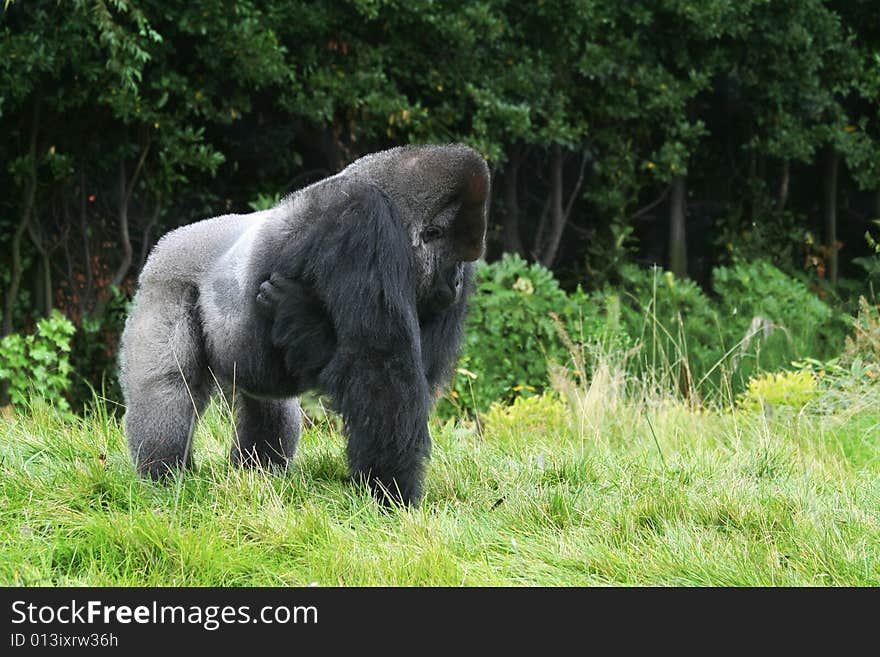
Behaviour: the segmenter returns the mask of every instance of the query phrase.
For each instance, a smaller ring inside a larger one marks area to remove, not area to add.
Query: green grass
[[[194,441],[198,468],[166,487],[138,480],[130,466],[118,420],[101,413],[70,421],[40,408],[0,423],[0,584],[13,585],[513,585],[880,585],[880,402],[862,396],[836,415],[735,413],[692,410],[685,403],[666,400],[627,401],[612,391],[600,399],[584,399],[581,413],[552,396],[521,401],[511,408],[491,410],[480,425],[453,423],[431,425],[435,444],[424,503],[416,510],[383,510],[363,491],[345,482],[344,439],[326,423],[306,431],[294,463],[286,474],[236,470],[227,464],[232,424],[216,406],[204,419]]]

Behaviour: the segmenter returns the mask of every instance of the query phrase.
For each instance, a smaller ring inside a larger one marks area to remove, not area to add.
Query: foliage
[[[531,434],[537,434],[548,431],[552,428],[565,427],[570,419],[569,409],[554,393],[549,392],[529,397],[518,397],[510,404],[494,402],[485,413],[480,416],[480,423],[487,434],[503,434],[526,437]]]
[[[35,333],[29,335],[11,334],[4,337],[0,343],[0,380],[8,384],[10,397],[14,405],[24,408],[31,397],[38,397],[53,404],[62,410],[69,410],[69,404],[64,395],[70,384],[71,367],[69,359],[71,348],[71,339],[75,331],[73,324],[59,312],[55,310],[50,317],[39,320]]]
[[[878,393],[878,381],[880,381],[880,361],[865,361],[859,356],[850,359],[841,357],[824,360],[809,358],[793,361],[792,365],[798,372],[807,374],[816,381],[821,394],[810,408],[820,414],[829,415],[845,411],[851,412],[863,406],[870,406]]]
[[[759,195],[755,203],[761,203],[763,207],[754,210],[758,217],[753,223],[743,208],[736,208],[731,212],[718,217],[713,227],[713,245],[724,255],[719,264],[764,260],[790,275],[803,272],[805,257],[811,254],[811,247],[815,246],[815,240],[806,217],[787,210],[777,210],[766,195]]]
[[[847,361],[853,361],[857,358],[861,358],[869,362],[880,364],[880,305],[871,305],[864,296],[859,298],[859,312],[853,323],[853,335],[847,338],[843,358]]]
[[[787,372],[767,373],[750,379],[747,388],[737,399],[737,406],[742,409],[753,412],[764,412],[768,413],[780,410],[798,411],[819,396],[819,390],[816,378],[809,371],[801,370],[793,372]]]
[[[70,359],[74,374],[69,396],[75,407],[81,409],[91,403],[97,393],[110,400],[121,400],[122,396],[117,375],[117,347],[130,307],[130,299],[121,289],[113,287],[108,290],[109,298],[104,313],[98,316],[85,316],[81,318],[80,327],[73,339]]]
[[[622,339],[613,303],[597,305],[580,289],[569,295],[561,288],[551,272],[537,263],[530,264],[518,255],[506,254],[496,263],[479,265],[476,272],[476,283],[466,329],[461,359],[446,403],[460,410],[486,410],[493,401],[511,401],[519,396],[529,396],[547,386],[547,361],[567,362],[569,353],[560,333],[558,321],[572,339],[582,342],[598,339]],[[446,413],[451,409],[445,404],[440,411]]]
[[[841,355],[828,359],[805,358],[792,362],[797,371],[807,372],[817,380],[824,394],[817,406],[819,412],[830,414],[851,408],[853,399],[859,399],[861,405],[870,406],[877,397],[877,388],[880,383],[880,309],[869,304],[863,296],[859,301],[859,314],[852,322],[852,333],[846,339],[845,347]]]
[[[758,369],[806,352],[826,357],[835,349],[838,322],[783,279],[754,270],[762,297],[783,293],[792,307],[766,308],[745,299],[742,282],[709,281],[713,266],[765,260],[794,277],[807,265],[809,289],[819,287],[829,305],[865,291],[823,280],[824,261],[839,250],[847,274],[860,265],[876,287],[877,257],[860,239],[876,212],[880,185],[880,36],[870,3],[811,0],[621,3],[557,3],[491,0],[469,3],[275,0],[170,4],[147,0],[106,3],[77,0],[67,3],[7,2],[0,16],[0,145],[0,253],[0,286],[11,310],[7,330],[21,330],[57,306],[78,324],[86,315],[104,326],[94,352],[113,351],[116,317],[103,318],[110,284],[129,292],[150,246],[164,231],[201,218],[267,207],[283,194],[335,172],[361,154],[397,144],[466,141],[488,157],[503,191],[494,195],[488,257],[496,258],[502,246],[551,264],[568,295],[537,285],[525,268],[516,275],[536,286],[534,300],[507,281],[491,313],[472,326],[489,329],[479,350],[470,343],[459,374],[452,401],[465,408],[486,408],[495,394],[509,399],[545,385],[544,357],[566,358],[547,313],[556,312],[573,338],[599,334],[609,322],[645,346],[641,367],[662,368],[684,391],[734,370],[741,385]],[[630,266],[634,262],[666,263],[670,181],[686,178],[690,274],[709,295],[687,282],[658,276],[658,286]],[[820,225],[829,154],[838,154],[844,166],[835,203],[848,213],[834,244],[827,244]],[[523,323],[509,335],[499,325],[507,303]],[[558,251],[546,256],[540,247],[559,228]],[[812,320],[821,321],[815,346],[808,334]],[[518,239],[499,246],[497,236],[510,233]],[[791,314],[801,298],[808,315]],[[749,339],[754,329],[768,340]]]
[[[709,296],[692,281],[678,279],[671,273],[626,266],[619,271],[623,283],[617,286],[606,285],[594,299],[608,299],[621,295],[621,322],[625,331],[641,348],[631,363],[655,379],[674,382],[684,394],[722,392],[744,386],[754,372],[784,367],[794,358],[807,356],[830,357],[842,347],[846,324],[841,315],[807,288],[803,282],[784,273],[766,261],[738,262],[729,267],[718,267],[713,270],[714,296]]]
[[[550,314],[566,307],[568,298],[550,271],[536,263],[530,265],[519,256],[507,254],[494,264],[482,263],[478,266],[459,369],[454,379],[451,396],[463,409],[486,408],[495,400],[510,400],[518,394],[527,395],[546,382],[546,358],[561,354],[556,329]]]
[[[641,352],[633,362],[641,369],[668,378],[686,392],[694,385],[695,378],[707,374],[723,355],[723,339],[717,313],[706,294],[693,281],[677,279],[671,272],[663,272],[657,268],[646,269],[627,264],[620,272],[622,282],[618,287],[605,286],[600,295],[606,298],[619,295],[621,302],[621,321],[628,335],[641,346]]]
[[[248,203],[249,207],[254,211],[260,211],[270,209],[278,205],[281,199],[281,193],[276,193],[272,194],[268,193],[260,193],[256,198]]]
[[[811,291],[799,280],[787,275],[766,261],[738,262],[730,267],[718,267],[713,270],[713,288],[720,298],[721,321],[726,328],[727,345],[730,349],[736,346],[734,357],[741,365],[742,375],[761,368],[772,370],[796,358],[805,356],[828,357],[840,351],[847,326],[843,317]]]
[[[445,416],[453,410],[487,410],[493,401],[510,401],[542,391],[548,384],[548,362],[576,367],[578,377],[589,381],[606,354],[630,352],[625,368],[665,386],[674,385],[683,395],[709,395],[742,389],[756,372],[786,367],[793,358],[830,357],[841,349],[846,326],[841,316],[798,281],[763,260],[714,269],[715,297],[711,297],[692,281],[678,279],[671,273],[625,265],[620,270],[621,283],[589,294],[579,288],[566,295],[548,270],[514,255],[505,255],[499,262],[480,265],[462,352],[452,390],[440,407]]]
[[[869,289],[873,292],[880,291],[880,242],[872,236],[870,232],[866,232],[864,237],[869,246],[873,251],[872,255],[852,259],[853,263],[862,268],[865,272]],[[880,225],[880,218],[874,222]]]

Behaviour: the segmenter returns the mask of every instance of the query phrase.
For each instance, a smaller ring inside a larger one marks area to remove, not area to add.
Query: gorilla
[[[431,447],[427,423],[429,412],[451,372],[461,342],[473,264],[484,251],[490,180],[487,164],[477,152],[461,144],[395,148],[365,156],[333,176],[291,194],[270,210],[211,218],[170,231],[154,247],[140,275],[136,295],[122,335],[119,364],[126,409],[124,421],[127,445],[138,472],[155,479],[192,465],[191,440],[197,417],[217,390],[234,400],[235,434],[231,460],[241,466],[285,466],[296,450],[301,430],[301,411],[296,397],[308,389],[326,393],[343,418],[350,476],[367,483],[381,501],[410,504],[418,502]]]

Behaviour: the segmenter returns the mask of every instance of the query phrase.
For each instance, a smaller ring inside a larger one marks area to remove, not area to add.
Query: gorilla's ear
[[[489,170],[484,160],[475,154],[464,162],[460,174],[461,178],[458,187],[460,206],[452,225],[452,239],[456,255],[463,261],[473,261],[482,256],[484,250],[487,224],[487,213],[490,185]]]

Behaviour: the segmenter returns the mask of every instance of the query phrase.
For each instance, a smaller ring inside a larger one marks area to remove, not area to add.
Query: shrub
[[[93,400],[95,390],[107,399],[121,402],[122,396],[117,373],[117,359],[118,344],[130,307],[131,301],[123,291],[114,287],[108,290],[109,295],[104,311],[99,317],[83,316],[78,330],[73,338],[70,359],[75,375],[69,394],[70,399],[76,409],[81,409]]]
[[[626,332],[641,348],[638,356],[632,360],[632,365],[641,372],[650,372],[688,393],[692,389],[695,379],[708,372],[723,355],[723,340],[717,314],[706,294],[693,281],[677,279],[671,272],[662,272],[659,268],[643,269],[631,264],[621,268],[622,283],[616,287],[606,286],[599,295],[607,299],[619,296],[621,303],[621,321]]]
[[[866,277],[865,283],[868,289],[875,292],[880,290],[880,242],[871,235],[870,232],[866,232],[864,236],[866,241],[873,252],[871,256],[854,258],[853,263],[859,266],[865,271]]]
[[[796,411],[800,410],[810,402],[817,398],[819,391],[816,378],[810,372],[801,370],[794,372],[767,373],[750,379],[746,391],[739,396],[737,403],[739,408],[751,411],[765,411],[770,412],[780,409]]]
[[[50,316],[39,321],[35,333],[27,336],[12,334],[4,337],[0,344],[0,379],[8,382],[10,399],[15,406],[25,406],[30,396],[36,396],[52,403],[64,410],[69,410],[69,405],[63,394],[69,387],[72,368],[69,361],[70,341],[75,332],[73,324],[63,315],[55,309]]]
[[[842,345],[846,325],[841,315],[808,289],[804,283],[784,273],[765,260],[746,263],[740,262],[731,267],[718,267],[713,272],[713,286],[721,301],[720,310],[722,324],[728,328],[728,341],[735,347],[734,363],[740,362],[740,374],[744,378],[759,368],[772,370],[787,364],[794,358],[806,356],[827,357],[838,351]]]
[[[846,338],[846,347],[843,356],[849,361],[853,361],[857,358],[876,364],[880,363],[880,306],[871,306],[865,297],[859,297],[859,312],[853,323],[853,335]]]
[[[546,376],[546,356],[559,356],[559,344],[554,323],[549,313],[557,312],[567,304],[567,296],[549,270],[537,264],[529,264],[517,255],[506,254],[502,259],[490,265],[479,263],[460,363],[453,381],[451,397],[463,410],[486,409],[495,400],[511,400],[517,393],[526,395],[544,383]]]
[[[540,393],[547,386],[548,361],[567,362],[569,352],[560,336],[554,316],[563,324],[571,339],[579,342],[599,339],[607,334],[619,339],[622,334],[613,304],[596,305],[596,300],[579,289],[571,295],[566,294],[549,270],[537,263],[530,264],[518,255],[507,254],[495,263],[478,265],[461,358],[453,380],[452,389],[440,409],[441,414],[448,414],[453,410],[470,412],[487,409],[493,401],[509,402],[518,397]]]
[[[709,390],[742,389],[754,374],[762,370],[772,371],[788,365],[793,358],[808,356],[827,357],[841,347],[845,325],[842,316],[809,290],[804,283],[784,273],[768,262],[758,261],[717,268],[713,271],[714,299],[691,281],[678,279],[670,272],[642,269],[632,265],[621,268],[621,284],[615,287],[606,286],[597,296],[610,299],[618,295],[621,301],[621,321],[626,331],[641,347],[641,352],[630,364],[641,374],[649,373],[666,387],[677,387],[686,395]]]
[[[496,263],[479,265],[462,354],[449,395],[441,402],[440,413],[485,411],[493,401],[507,402],[541,393],[548,385],[548,362],[573,366],[578,385],[591,381],[599,354],[627,353],[626,370],[666,389],[677,389],[686,396],[716,391],[742,390],[757,371],[777,371],[799,356],[827,357],[842,343],[844,323],[840,315],[797,280],[767,262],[741,263],[714,270],[716,298],[711,297],[692,281],[677,279],[672,273],[626,265],[620,268],[621,283],[587,294],[579,287],[568,295],[546,268],[509,254]],[[587,354],[579,364],[570,362],[575,353]]]
[[[549,428],[569,427],[570,421],[570,410],[553,392],[547,393],[526,398],[520,396],[510,405],[494,402],[482,417],[482,424],[487,432],[499,436],[521,437],[527,439],[531,436],[546,433]]]
[[[846,347],[840,356],[825,361],[812,358],[806,358],[793,363],[795,367],[814,376],[818,381],[824,393],[818,405],[818,411],[832,413],[852,406],[853,397],[858,397],[865,400],[869,405],[877,396],[876,388],[880,383],[880,307],[870,305],[862,296],[859,300],[859,314],[853,321],[853,334],[846,338]]]

